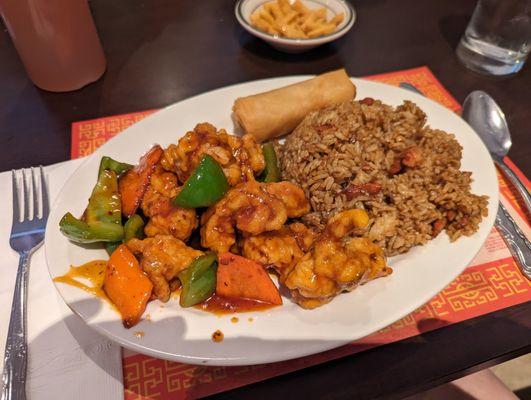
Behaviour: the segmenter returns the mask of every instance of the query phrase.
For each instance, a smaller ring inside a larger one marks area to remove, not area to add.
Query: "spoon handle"
[[[529,192],[522,182],[514,172],[507,166],[503,160],[498,160],[497,164],[504,173],[511,181],[517,189],[523,200],[527,209],[527,216],[531,215],[531,197]]]

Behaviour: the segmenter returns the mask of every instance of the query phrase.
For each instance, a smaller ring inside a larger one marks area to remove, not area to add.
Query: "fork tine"
[[[41,190],[42,206],[42,216],[41,218],[46,220],[48,216],[49,212],[49,201],[48,190],[45,177],[44,171],[42,165],[38,168],[40,168],[40,180],[41,178],[40,185]]]
[[[39,211],[39,198],[36,183],[35,169],[31,166],[31,178],[32,182],[33,202],[33,219],[38,219]]]
[[[24,168],[22,171],[23,191],[24,211],[24,215],[22,216],[22,220],[25,221],[25,220],[29,220],[30,214],[30,209],[29,205],[30,201],[30,192],[28,186],[26,170]]]
[[[13,204],[13,225],[19,223],[20,219],[19,195],[18,190],[18,183],[17,176],[15,170],[12,170],[12,182]]]

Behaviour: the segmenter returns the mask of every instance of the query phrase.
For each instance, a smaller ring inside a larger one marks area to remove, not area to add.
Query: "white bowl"
[[[250,21],[250,17],[253,12],[264,4],[273,0],[239,0],[235,7],[235,14],[238,21],[242,26],[246,30],[253,35],[262,39],[278,50],[289,53],[300,53],[309,50],[318,46],[335,40],[346,34],[352,27],[356,19],[356,14],[354,8],[350,4],[343,0],[300,0],[310,9],[325,7],[327,10],[327,18],[329,19],[335,15],[340,13],[344,13],[345,17],[333,33],[315,38],[307,39],[292,39],[269,34],[260,30],[252,25]]]

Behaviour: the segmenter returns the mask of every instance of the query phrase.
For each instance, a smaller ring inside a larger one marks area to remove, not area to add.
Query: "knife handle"
[[[501,202],[499,206],[496,218],[496,227],[508,246],[512,254],[518,261],[518,265],[525,276],[531,280],[531,244]]]

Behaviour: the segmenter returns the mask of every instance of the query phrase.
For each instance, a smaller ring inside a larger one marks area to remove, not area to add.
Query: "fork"
[[[26,170],[22,170],[22,193],[24,208],[20,210],[19,199],[19,188],[17,174],[13,169],[12,174],[13,196],[13,213],[12,228],[10,238],[10,245],[20,256],[16,280],[4,358],[4,368],[2,378],[2,400],[24,400],[26,396],[25,389],[27,364],[26,309],[30,258],[34,251],[38,249],[43,242],[46,222],[49,212],[49,205],[48,194],[42,166],[40,166],[40,197],[37,188],[37,177],[34,168],[31,168],[31,190],[28,186],[28,180]],[[33,215],[30,220],[30,203],[33,199]],[[38,218],[38,210],[42,208],[41,216]]]

